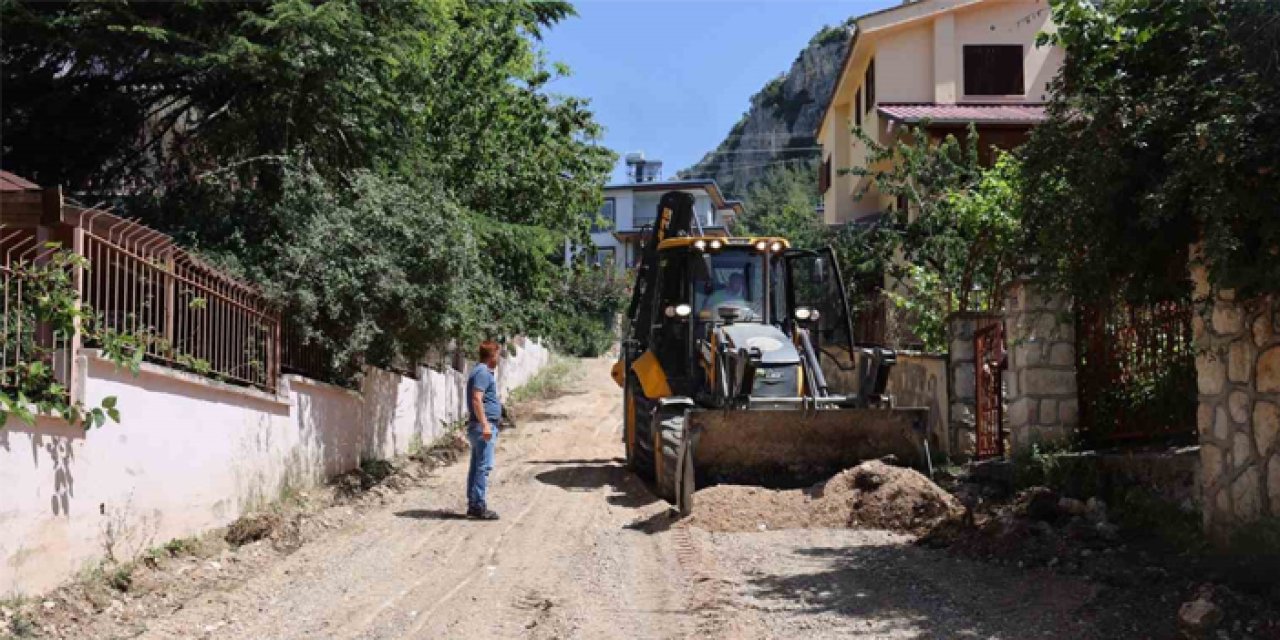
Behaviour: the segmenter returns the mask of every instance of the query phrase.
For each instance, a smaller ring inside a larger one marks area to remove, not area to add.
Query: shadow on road
[[[551,422],[566,420],[572,417],[568,414],[560,413],[553,413],[542,411],[537,411],[526,417],[521,418],[532,423]]]
[[[466,514],[459,512],[440,509],[431,509],[427,510],[417,509],[401,511],[395,513],[396,516],[404,518],[428,520],[463,520],[467,519]]]
[[[681,519],[673,509],[667,509],[656,513],[646,518],[635,521],[626,525],[625,529],[637,531],[651,535],[661,533],[667,531]]]
[[[656,498],[622,465],[621,460],[611,459],[553,461],[555,460],[530,461],[529,464],[559,464],[564,465],[535,475],[536,479],[543,483],[559,487],[568,491],[592,491],[603,488],[607,488],[613,491],[606,499],[611,505],[629,508],[638,508],[655,502]]]
[[[525,464],[570,465],[605,465],[614,463],[621,464],[625,460],[621,458],[597,458],[595,459],[555,459],[533,460],[525,461]]]
[[[793,553],[803,561],[787,564],[795,570],[776,572],[774,567],[757,566],[747,583],[750,596],[769,608],[789,609],[793,615],[822,617],[831,620],[845,619],[850,628],[890,636],[930,638],[986,637],[1115,638],[1085,622],[1085,606],[1091,599],[1091,589],[1076,580],[1006,568],[954,561],[943,553],[895,545],[863,545],[850,547],[821,547],[796,549]]]

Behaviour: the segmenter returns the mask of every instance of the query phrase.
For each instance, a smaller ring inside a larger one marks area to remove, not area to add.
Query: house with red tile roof
[[[828,225],[871,220],[902,205],[879,193],[862,177],[840,174],[840,169],[866,166],[867,148],[851,131],[856,127],[881,144],[889,143],[902,132],[923,124],[933,140],[952,133],[964,136],[970,123],[976,127],[984,154],[992,147],[1013,148],[1024,142],[1031,128],[1044,119],[1049,84],[1061,65],[1064,53],[1057,46],[1036,46],[1037,34],[1054,30],[1048,0],[918,0],[857,18],[856,32],[817,133],[823,152],[819,180]]]

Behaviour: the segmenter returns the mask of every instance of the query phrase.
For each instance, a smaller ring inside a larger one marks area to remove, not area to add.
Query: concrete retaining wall
[[[887,387],[888,391],[894,398],[897,407],[923,407],[929,410],[928,435],[931,454],[951,456],[952,440],[948,417],[947,357],[943,355],[912,352],[897,352],[898,362],[891,371]]]
[[[156,544],[227,524],[247,511],[276,499],[286,490],[306,490],[355,467],[363,460],[404,454],[413,442],[429,444],[465,414],[465,375],[454,371],[421,370],[419,380],[372,369],[358,392],[294,376],[284,376],[278,396],[244,389],[149,364],[136,377],[91,354],[82,356],[86,402],[94,406],[107,396],[117,396],[123,422],[88,431],[43,418],[33,428],[12,419],[0,435],[0,594],[32,594],[52,588],[87,565],[110,554],[125,560]],[[505,358],[497,376],[504,395],[525,382],[549,361],[549,351],[533,341],[520,341],[516,355]]]

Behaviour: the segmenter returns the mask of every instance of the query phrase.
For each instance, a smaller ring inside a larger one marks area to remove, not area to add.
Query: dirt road
[[[1084,637],[1074,612],[1092,595],[1087,582],[961,561],[910,545],[908,538],[879,531],[813,530],[713,534],[669,521],[665,507],[623,469],[620,460],[620,398],[603,361],[589,361],[574,392],[542,404],[515,429],[502,435],[490,504],[504,517],[493,523],[461,519],[465,465],[452,465],[424,484],[311,543],[243,583],[201,597],[149,622],[143,638],[479,638],[884,637]]]

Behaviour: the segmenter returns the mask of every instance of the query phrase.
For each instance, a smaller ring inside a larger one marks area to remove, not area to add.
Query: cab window
[[[711,266],[710,273],[696,273],[693,282],[693,305],[700,321],[711,321],[717,318],[717,309],[723,306],[734,306],[746,312],[739,315],[742,321],[762,321],[763,301],[763,257],[757,254],[742,252],[723,252],[710,255]]]

